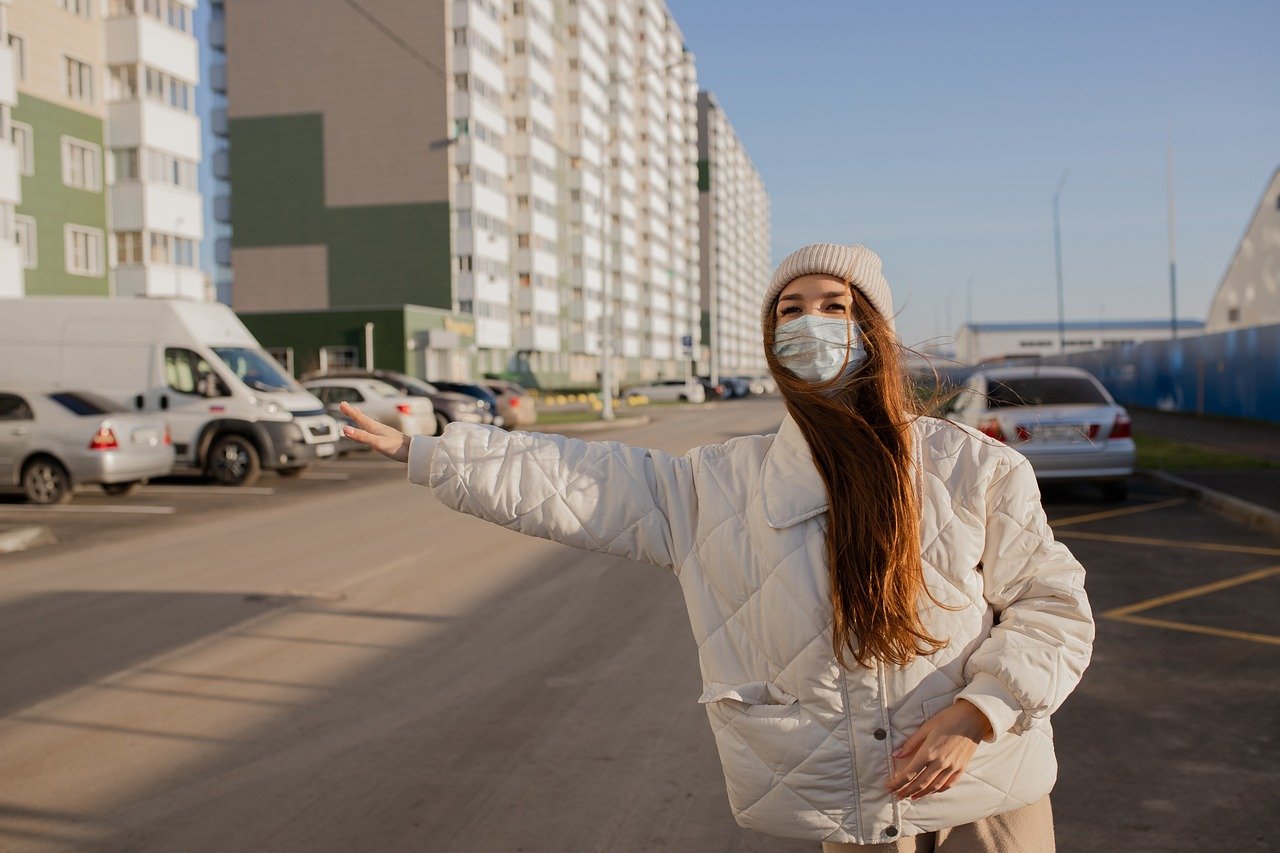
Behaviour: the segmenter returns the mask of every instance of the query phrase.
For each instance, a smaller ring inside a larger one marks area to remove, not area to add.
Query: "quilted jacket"
[[[917,479],[923,496],[922,557],[926,585],[943,607],[922,603],[927,632],[950,641],[943,650],[905,665],[844,669],[834,659],[825,549],[827,494],[799,426],[788,417],[776,435],[744,436],[677,456],[614,442],[592,442],[453,422],[440,438],[416,437],[410,447],[409,478],[431,489],[446,506],[530,535],[654,564],[674,572],[681,585],[699,655],[705,707],[721,758],[730,806],[738,824],[775,836],[870,844],[958,825],[1035,802],[1051,791],[1057,772],[1049,716],[1076,685],[1090,657],[1093,629],[1080,563],[1051,535],[1030,465],[1018,452],[969,428],[925,417],[913,424]],[[982,709],[995,729],[952,789],[901,803],[884,789],[892,770],[891,753],[929,717],[963,697]]]

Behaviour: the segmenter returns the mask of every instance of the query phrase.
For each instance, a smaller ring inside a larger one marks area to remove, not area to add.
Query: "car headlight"
[[[251,397],[252,403],[261,411],[265,414],[272,416],[279,415],[283,410],[281,406],[276,402],[272,400],[256,397]]]

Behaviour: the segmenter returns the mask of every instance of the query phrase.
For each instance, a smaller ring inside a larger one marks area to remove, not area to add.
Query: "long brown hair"
[[[853,373],[822,384],[809,383],[790,373],[772,352],[777,325],[776,306],[772,306],[763,324],[765,357],[788,411],[805,437],[827,491],[829,503],[826,542],[834,622],[833,651],[838,662],[847,668],[846,652],[851,652],[858,665],[868,667],[874,660],[902,666],[917,656],[932,654],[947,644],[927,634],[918,607],[925,590],[920,553],[921,507],[914,480],[911,422],[923,411],[914,398],[894,332],[887,321],[855,287],[849,287],[852,297],[851,313],[867,353],[866,361]]]

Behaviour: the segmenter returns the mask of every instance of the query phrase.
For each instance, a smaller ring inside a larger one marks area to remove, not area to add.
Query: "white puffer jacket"
[[[906,665],[844,670],[834,659],[825,549],[827,495],[800,428],[788,416],[777,435],[745,436],[679,456],[623,445],[452,423],[440,439],[414,438],[408,474],[450,507],[527,534],[673,569],[681,584],[699,654],[706,706],[723,766],[731,808],[738,823],[775,836],[839,842],[876,843],[953,826],[1036,802],[1050,791],[1057,775],[1049,718],[1077,683],[1090,658],[1093,628],[1081,564],[1051,536],[1030,465],[1019,453],[966,427],[923,417],[912,426],[923,499],[922,554],[926,584],[943,607],[929,606],[924,619],[929,634],[951,641],[942,651]],[[894,750],[927,719],[959,698],[970,700],[988,716],[996,733],[976,754],[955,787],[914,801],[898,802],[885,790]]]

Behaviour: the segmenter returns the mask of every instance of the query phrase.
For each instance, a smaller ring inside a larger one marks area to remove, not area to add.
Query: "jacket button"
[[[887,733],[885,729],[881,728],[878,728],[873,732],[875,739],[883,741],[887,738]]]
[[[895,837],[898,833],[898,828],[894,826],[890,826],[884,830],[884,834],[889,837]]]

